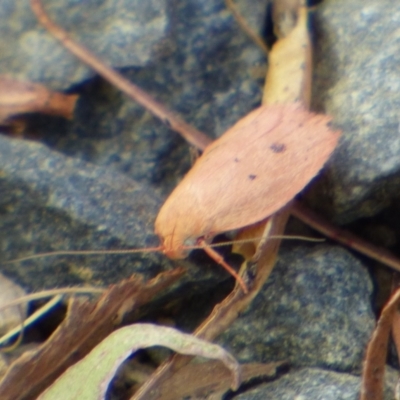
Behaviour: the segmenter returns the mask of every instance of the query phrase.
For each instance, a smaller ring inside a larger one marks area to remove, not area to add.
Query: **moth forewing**
[[[201,238],[209,238],[219,233],[244,227],[263,220],[281,208],[306,186],[309,181],[318,173],[336,147],[341,132],[331,129],[329,116],[309,112],[299,104],[281,105],[260,106],[243,118],[223,135],[206,148],[203,154],[171,194],[160,210],[155,225],[156,233],[160,236],[167,254],[178,257],[182,256],[181,250],[183,245]]]

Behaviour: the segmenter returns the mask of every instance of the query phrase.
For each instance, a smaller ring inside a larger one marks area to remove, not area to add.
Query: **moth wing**
[[[212,236],[218,233],[239,228],[261,221],[287,204],[320,170],[336,146],[340,133],[331,129],[330,125],[331,117],[309,112],[298,104],[286,105],[263,106],[250,113],[210,145],[166,201],[157,219],[163,230],[168,230],[177,243],[189,237],[195,238],[208,235]],[[156,229],[161,236],[165,236],[156,225]],[[170,220],[167,229],[166,217]]]

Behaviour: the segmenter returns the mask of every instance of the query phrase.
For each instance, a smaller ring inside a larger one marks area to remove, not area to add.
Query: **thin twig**
[[[46,13],[40,0],[31,0],[31,6],[40,23],[73,54],[97,72],[102,77],[114,85],[161,120],[166,125],[180,134],[190,143],[199,148],[203,149],[212,141],[208,136],[194,128],[153,98],[148,94],[125,78],[106,64],[96,56],[83,46],[71,40],[67,32],[53,22]]]
[[[291,214],[309,226],[326,236],[358,252],[382,263],[400,272],[400,260],[387,250],[372,244],[364,240],[349,232],[335,226],[298,202],[295,202],[291,210]]]
[[[269,50],[263,39],[252,29],[249,26],[246,21],[243,17],[237,10],[233,0],[225,0],[226,5],[233,15],[243,32],[246,33],[249,38],[262,50],[268,60]]]

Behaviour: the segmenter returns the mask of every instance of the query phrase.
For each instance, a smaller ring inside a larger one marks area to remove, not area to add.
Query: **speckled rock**
[[[166,0],[125,0],[121,1],[107,0],[90,0],[83,3],[72,0],[43,0],[44,6],[51,16],[76,37],[96,53],[117,67],[136,66],[145,66],[156,59],[157,49],[164,37],[169,26]],[[0,46],[0,74],[6,73],[18,77],[49,84],[54,88],[65,89],[95,74],[91,71],[67,51],[62,48],[59,43],[40,27],[29,5],[29,0],[2,0],[0,7],[0,34],[2,38]]]
[[[315,17],[317,47],[315,54],[316,59],[313,102],[315,106],[333,115],[336,123],[344,132],[341,145],[330,164],[328,194],[331,201],[321,201],[320,195],[315,201],[315,205],[322,209],[328,209],[335,215],[336,221],[344,223],[359,218],[373,215],[384,208],[398,195],[400,186],[400,137],[399,133],[400,79],[398,44],[400,40],[400,32],[398,28],[400,17],[400,9],[390,0],[379,1],[373,0],[357,0],[350,3],[344,0],[327,0],[322,3]]]
[[[27,141],[13,140],[0,135],[1,173],[0,184],[2,196],[0,202],[2,211],[0,237],[0,245],[3,261],[35,253],[60,249],[72,249],[119,247],[141,247],[159,243],[153,232],[153,218],[161,202],[160,198],[153,190],[122,175],[57,153],[40,144]],[[108,284],[137,272],[153,275],[165,264],[161,255],[151,254],[147,256],[139,255],[122,260],[100,257],[87,259],[88,265],[81,259],[53,257],[29,261],[18,264],[2,264],[2,270],[15,277],[26,286],[32,288],[50,287],[83,283]]]
[[[276,381],[260,386],[235,397],[238,400],[342,400],[355,400],[359,399],[360,383],[360,377],[348,374],[340,373],[313,368],[305,368],[300,370],[291,372]],[[390,371],[390,375],[386,380],[384,400],[392,400],[395,386],[394,372]]]
[[[242,362],[264,362],[288,360],[294,366],[317,366],[342,371],[352,371],[360,369],[366,345],[373,330],[375,321],[370,304],[372,285],[366,268],[361,265],[359,261],[343,248],[324,245],[310,246],[296,246],[285,244],[280,250],[279,260],[265,286],[250,306],[229,328],[222,336],[220,340]]]

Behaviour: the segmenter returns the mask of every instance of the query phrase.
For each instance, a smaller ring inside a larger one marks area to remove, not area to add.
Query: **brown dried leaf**
[[[134,307],[138,307],[148,302],[158,293],[173,283],[184,273],[184,269],[175,269],[175,270],[163,273],[146,283],[135,277],[110,287],[97,302],[82,301],[78,299],[70,299],[67,317],[47,341],[36,350],[23,354],[17,361],[13,363],[5,376],[0,383],[0,399],[6,400],[33,399],[47,387],[70,366],[82,358],[107,336],[111,333],[115,326],[120,322],[123,315]]]
[[[397,313],[400,302],[400,289],[398,289],[391,297],[389,301],[383,309],[375,329],[368,345],[363,368],[361,391],[360,400],[379,400],[383,399],[384,380],[384,375],[389,337],[394,318]]]
[[[212,400],[222,399],[224,394],[230,389],[230,377],[229,372],[221,363],[214,361],[211,361],[199,364],[190,364],[183,368],[172,377],[161,385],[157,390],[158,397],[154,400],[177,400],[181,399],[202,400]],[[242,384],[254,379],[264,379],[268,378],[270,380],[276,376],[278,372],[278,368],[284,366],[284,363],[277,363],[263,364],[259,363],[247,364],[241,366]]]
[[[111,334],[98,345],[83,359],[71,367],[50,387],[37,399],[44,400],[61,399],[66,400],[98,400],[104,398],[109,384],[120,364],[138,349],[156,346],[164,346],[183,354],[193,355],[220,360],[230,372],[229,380],[232,388],[237,389],[240,383],[240,366],[234,358],[220,346],[199,339],[191,335],[183,333],[173,328],[151,324],[133,324],[119,329]]]
[[[307,7],[302,6],[297,11],[297,22],[294,28],[284,37],[276,42],[270,52],[269,59],[269,66],[264,91],[263,104],[289,103],[301,100],[305,106],[309,108],[311,93],[312,51],[307,22],[308,20],[308,12]],[[294,9],[291,8],[280,11],[281,15],[292,15]]]
[[[5,76],[0,76],[0,124],[8,125],[12,123],[12,117],[22,114],[36,112],[60,116],[68,119],[72,118],[73,112],[78,95],[66,95],[62,93],[49,90],[44,85],[28,82],[23,82],[15,80]]]

